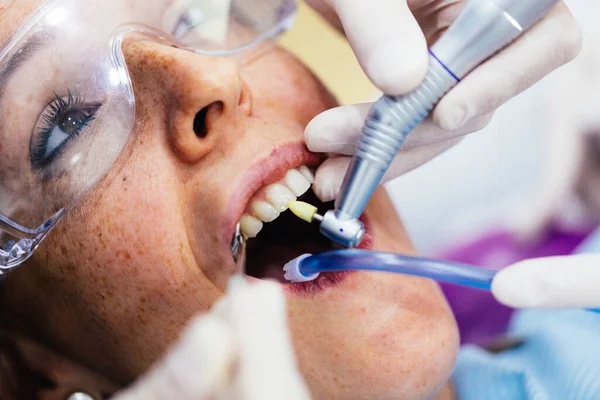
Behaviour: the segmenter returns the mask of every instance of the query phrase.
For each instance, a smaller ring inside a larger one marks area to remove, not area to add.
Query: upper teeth
[[[314,173],[306,166],[302,166],[297,169],[292,169],[287,172],[285,178],[278,182],[268,186],[259,192],[249,203],[249,207],[243,216],[240,221],[241,231],[246,237],[251,238],[256,237],[263,227],[263,222],[273,222],[283,211],[287,210],[287,203],[295,200],[309,190],[314,181]]]

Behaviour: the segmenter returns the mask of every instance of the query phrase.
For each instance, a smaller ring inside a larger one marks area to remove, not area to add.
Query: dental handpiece
[[[358,220],[409,133],[426,118],[441,98],[463,78],[481,63],[508,45],[537,22],[556,4],[559,0],[471,0],[456,20],[429,51],[429,70],[422,84],[411,93],[401,96],[382,96],[371,108],[355,148],[355,153],[344,179],[339,196],[335,203],[335,209],[326,213],[320,222],[320,232],[333,241],[347,247],[357,247],[365,235],[364,225]]]

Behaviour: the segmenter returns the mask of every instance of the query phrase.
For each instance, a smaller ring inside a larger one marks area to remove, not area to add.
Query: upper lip
[[[303,142],[296,142],[275,147],[268,156],[260,158],[250,167],[232,196],[226,209],[224,225],[222,225],[221,234],[222,240],[230,246],[232,237],[235,233],[235,229],[243,214],[246,209],[248,203],[254,194],[259,190],[264,187],[274,183],[283,178],[288,171],[303,165],[312,166],[318,165],[322,161],[323,156],[309,151]]]

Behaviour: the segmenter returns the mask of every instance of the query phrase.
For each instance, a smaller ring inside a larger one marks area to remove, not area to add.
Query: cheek
[[[186,281],[202,279],[203,275],[195,264],[189,245],[179,200],[180,189],[175,171],[162,152],[153,150],[147,140],[146,144],[139,144],[134,153],[127,160],[125,165],[109,175],[81,205],[71,215],[68,222],[72,227],[68,233],[78,249],[71,253],[90,261],[85,269],[94,268],[93,276],[97,279],[105,278],[113,281],[112,286],[117,288],[134,282],[150,293],[160,294],[166,291],[170,285],[183,285]]]
[[[32,304],[45,302],[43,319],[51,337],[56,338],[82,359],[96,361],[101,371],[114,373],[111,357],[120,360],[114,364],[126,369],[115,372],[131,376],[147,366],[179,332],[184,323],[193,315],[207,310],[222,294],[198,266],[189,245],[181,207],[180,179],[167,151],[156,145],[155,138],[165,136],[156,131],[143,130],[148,134],[136,137],[135,152],[128,148],[106,178],[59,225],[40,249],[34,260],[38,265],[39,277],[33,280],[38,287],[31,290]]]
[[[305,127],[315,116],[324,111],[338,105],[336,99],[314,75],[294,57],[282,51],[278,51],[273,53],[269,53],[243,69],[242,73],[244,78],[248,83],[253,92],[255,107],[255,114],[268,114],[277,118],[288,118],[298,122]]]
[[[132,181],[135,177],[120,177],[120,189],[116,194],[110,191],[103,193],[100,199],[92,204],[85,204],[78,213],[74,214],[72,220],[79,222],[76,231],[87,256],[104,269],[117,267],[127,275],[129,270],[153,260],[153,265],[160,265],[155,261],[168,259],[169,254],[163,251],[170,246],[179,247],[175,239],[180,236],[176,213],[168,204],[173,204],[169,190],[157,191],[150,196],[148,192],[155,183],[150,178],[146,182],[150,187]],[[145,272],[146,277],[153,273],[160,275],[161,267]]]

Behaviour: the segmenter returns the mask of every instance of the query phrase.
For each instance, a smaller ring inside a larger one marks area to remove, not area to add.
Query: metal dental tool
[[[326,213],[320,222],[320,232],[333,241],[347,247],[357,247],[365,235],[364,225],[358,220],[393,160],[402,146],[407,135],[422,121],[426,118],[434,107],[445,94],[478,65],[512,42],[537,22],[556,4],[559,0],[471,0],[457,19],[429,51],[429,71],[420,87],[405,96],[382,96],[371,109],[355,148],[355,154],[343,182],[340,194],[335,203],[335,209]]]
[[[239,222],[236,226],[236,230],[232,240],[232,256],[234,260],[238,266],[240,271],[245,272],[246,251],[246,239],[241,232],[241,228]]]

